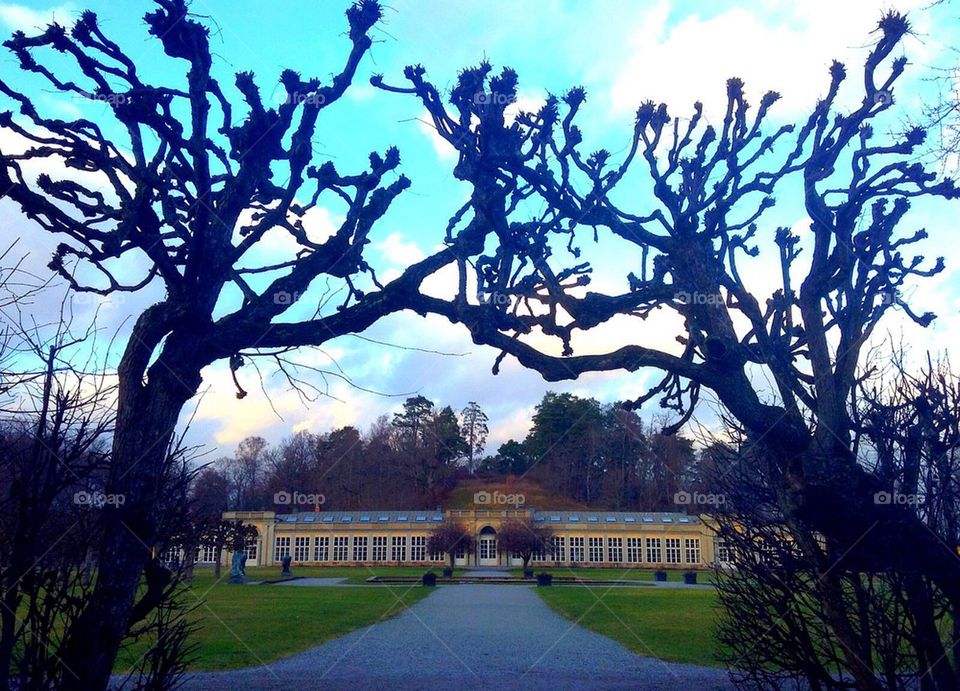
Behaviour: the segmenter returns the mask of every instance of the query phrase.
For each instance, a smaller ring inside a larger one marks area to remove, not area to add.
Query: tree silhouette
[[[445,249],[414,265],[384,287],[363,256],[373,227],[410,183],[396,172],[401,159],[396,149],[370,154],[367,171],[342,173],[329,161],[314,165],[313,139],[320,131],[320,116],[344,95],[371,43],[370,32],[382,14],[376,0],[360,0],[346,11],[349,51],[343,64],[327,81],[284,70],[280,77],[284,102],[269,108],[252,73],[238,72],[234,84],[238,99],[216,79],[207,28],[190,15],[186,0],[156,0],[156,9],[144,16],[149,30],[169,58],[185,66],[183,83],[152,85],[141,76],[138,66],[102,29],[94,13],[85,11],[71,29],[54,24],[35,37],[18,32],[6,43],[22,70],[67,98],[90,99],[110,107],[100,122],[44,116],[29,95],[0,79],[0,93],[17,111],[0,113],[5,141],[24,144],[0,152],[0,189],[37,227],[63,238],[49,266],[77,291],[105,295],[135,292],[159,282],[164,296],[137,316],[118,366],[119,392],[107,492],[126,496],[124,507],[105,513],[96,584],[82,614],[64,635],[63,664],[79,672],[68,688],[104,688],[128,625],[140,577],[156,539],[156,506],[170,440],[183,405],[197,392],[203,367],[227,358],[241,397],[245,395],[236,373],[250,357],[273,357],[283,370],[282,355],[295,347],[318,345],[341,335],[363,330],[384,315],[412,306],[422,280],[455,258]],[[343,222],[327,238],[318,237],[309,217],[322,199],[343,206]],[[307,305],[307,317],[288,316],[291,307]],[[327,293],[310,293],[320,282],[330,285]],[[281,247],[294,247],[286,256],[277,256]]]
[[[438,133],[459,153],[454,175],[472,186],[472,196],[450,221],[447,236],[456,242],[488,228],[496,242],[458,244],[459,292],[453,302],[425,296],[422,304],[431,312],[468,327],[474,341],[500,349],[494,372],[507,354],[551,380],[574,379],[586,372],[659,369],[665,376],[635,400],[633,407],[655,398],[678,415],[674,430],[688,420],[704,389],[709,389],[765,453],[784,520],[810,538],[801,545],[834,602],[843,597],[836,565],[926,573],[956,608],[960,605],[960,560],[908,510],[872,501],[883,484],[856,461],[849,405],[858,377],[862,349],[883,316],[895,307],[923,326],[935,315],[915,313],[899,292],[906,283],[941,271],[943,261],[927,262],[913,248],[927,236],[925,230],[901,230],[915,198],[956,199],[953,180],[940,180],[915,157],[927,134],[920,127],[883,137],[877,132],[894,105],[894,88],[908,61],[893,53],[911,28],[905,16],[889,12],[879,22],[876,39],[856,80],[860,102],[848,112],[837,105],[848,71],[836,61],[829,69],[829,88],[804,120],[772,127],[769,116],[780,95],[769,91],[751,108],[739,78],[727,81],[725,114],[717,127],[706,124],[700,102],[686,121],[671,117],[665,104],[642,103],[622,154],[584,151],[585,135],[575,123],[587,96],[582,87],[549,98],[541,109],[513,117],[507,107],[516,100],[518,76],[509,68],[496,75],[488,63],[462,71],[446,103],[421,66],[407,67],[404,87],[374,76],[374,86],[418,98]],[[641,341],[596,354],[574,354],[574,336],[614,320],[645,319],[654,313],[675,317],[677,348],[654,345],[654,329],[632,328]],[[593,266],[580,255],[584,245],[596,238],[608,250],[637,256],[636,268],[623,276],[621,293],[589,290]],[[755,295],[743,280],[737,265],[759,253],[758,239],[767,234],[779,253],[780,285],[769,294]],[[803,236],[768,225],[774,194],[793,186],[811,222]],[[828,623],[844,645],[844,662],[856,683],[867,689],[877,684],[839,608]]]

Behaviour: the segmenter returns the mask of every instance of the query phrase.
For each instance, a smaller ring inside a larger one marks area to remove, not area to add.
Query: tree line
[[[553,496],[584,506],[617,510],[676,511],[675,493],[697,487],[698,455],[689,437],[662,434],[654,422],[645,423],[637,413],[625,409],[620,403],[602,404],[595,399],[548,392],[536,407],[529,432],[522,441],[508,440],[493,453],[484,455],[482,442],[488,435],[487,414],[473,401],[457,415],[451,406],[439,407],[424,396],[409,397],[393,417],[381,416],[364,432],[350,425],[326,432],[301,431],[272,446],[259,436],[243,439],[232,456],[221,458],[199,471],[192,492],[203,504],[221,510],[274,510],[278,511],[431,508],[442,504],[460,479],[471,477],[526,477],[540,484]]]

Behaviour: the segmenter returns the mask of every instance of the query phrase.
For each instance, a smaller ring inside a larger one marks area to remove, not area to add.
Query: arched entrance
[[[498,566],[498,555],[496,535],[496,531],[490,526],[486,526],[480,530],[477,550],[478,566]]]

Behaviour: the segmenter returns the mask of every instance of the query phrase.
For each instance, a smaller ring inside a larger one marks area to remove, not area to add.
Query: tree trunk
[[[125,496],[122,505],[104,509],[104,522],[98,576],[87,605],[65,635],[62,658],[63,664],[77,673],[78,677],[68,677],[63,688],[69,691],[85,691],[107,688],[118,650],[131,624],[131,614],[145,565],[151,557],[157,530],[156,506],[164,484],[169,445],[182,407],[199,385],[199,368],[190,386],[184,383],[184,378],[171,371],[157,374],[151,369],[151,381],[147,386],[142,383],[142,372],[124,372],[121,362],[120,388],[116,429],[107,492]]]

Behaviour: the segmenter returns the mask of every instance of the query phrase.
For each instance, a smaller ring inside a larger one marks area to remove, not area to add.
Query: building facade
[[[247,548],[248,565],[269,566],[277,564],[288,554],[296,565],[441,565],[448,562],[447,554],[427,554],[427,541],[432,529],[446,521],[457,521],[475,536],[476,549],[455,553],[455,565],[475,567],[520,566],[523,560],[498,548],[497,534],[506,519],[520,519],[546,526],[553,535],[554,552],[533,555],[532,566],[637,567],[659,569],[699,569],[726,561],[723,546],[718,544],[709,524],[699,517],[678,513],[647,513],[596,511],[542,511],[531,508],[473,509],[390,511],[334,511],[280,514],[271,511],[225,512],[225,520],[239,520],[257,529],[258,539]]]

